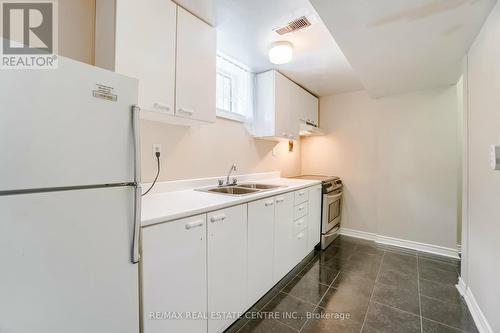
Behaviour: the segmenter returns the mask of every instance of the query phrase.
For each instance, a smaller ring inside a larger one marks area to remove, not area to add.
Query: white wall
[[[90,64],[94,64],[94,29],[95,7],[95,0],[59,0],[58,5],[59,31],[58,29],[59,54],[83,62]]]
[[[500,134],[500,4],[497,4],[475,41],[468,54],[468,97],[469,101],[468,114],[468,231],[467,252],[464,259],[467,263],[468,271],[462,274],[471,290],[478,304],[494,332],[500,332],[500,283],[500,259],[500,172],[491,170],[489,163],[489,154],[488,150],[490,144],[499,144]]]
[[[320,124],[329,134],[324,137],[303,139],[302,172],[337,175],[345,181],[344,227],[367,232],[451,248],[456,248],[458,156],[457,128],[458,120],[456,86],[394,96],[372,100],[365,91],[330,96],[320,99]]]
[[[300,142],[296,140],[293,152],[288,152],[288,141],[278,143],[254,139],[242,123],[217,118],[217,123],[189,128],[148,121],[141,121],[142,181],[147,182],[153,180],[156,173],[156,160],[153,156],[152,149],[152,143],[161,143],[163,151],[160,180],[170,180],[217,176],[225,175],[232,164],[238,164],[238,174],[272,171],[281,171],[283,176],[294,176],[300,174]],[[275,156],[271,155],[274,147],[276,152]]]

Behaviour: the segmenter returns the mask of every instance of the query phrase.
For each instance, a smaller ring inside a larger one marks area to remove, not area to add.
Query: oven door
[[[343,194],[342,190],[337,190],[323,195],[323,201],[322,224],[322,233],[326,234],[332,229],[340,223],[341,217],[341,203]]]

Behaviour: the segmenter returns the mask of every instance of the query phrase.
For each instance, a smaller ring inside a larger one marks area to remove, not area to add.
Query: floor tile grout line
[[[373,287],[368,304],[366,310],[363,322],[361,327],[360,332],[362,332],[365,325],[368,314],[369,309],[373,296],[375,288],[375,285],[379,275],[386,252],[384,249],[383,253],[382,258],[379,265],[379,270],[378,268],[377,274],[375,278]]]
[[[339,270],[334,278],[323,295],[315,306],[314,310],[313,308],[313,313],[320,307],[319,305],[326,295],[330,289],[331,289],[333,284],[336,280],[340,274],[340,270]],[[303,331],[302,330],[306,325],[309,321],[311,319],[307,319],[304,323],[299,331],[299,333]]]
[[[419,318],[421,317],[417,314],[404,310],[401,309],[394,306],[389,305],[381,302],[379,301],[373,300],[370,302],[375,303],[381,305],[385,307],[387,307],[397,311],[412,315],[412,316],[419,317]]]
[[[424,317],[422,318],[428,321],[431,321],[438,324],[445,326],[449,328],[451,328],[455,330],[457,330],[461,332],[466,332],[463,329],[452,326],[449,325],[426,317]]]
[[[422,310],[421,294],[420,285],[420,281],[419,264],[419,260],[420,262],[418,255],[417,256],[417,283],[418,293],[419,305],[420,321],[421,333],[423,333],[423,327]]]

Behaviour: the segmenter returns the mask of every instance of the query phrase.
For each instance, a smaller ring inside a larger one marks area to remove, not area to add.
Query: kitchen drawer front
[[[295,234],[297,234],[307,229],[307,216],[304,216],[294,221],[295,230]]]
[[[296,220],[307,215],[308,211],[308,203],[306,202],[303,203],[298,205],[297,204],[294,208],[294,220]]]
[[[295,205],[298,205],[307,201],[308,199],[308,189],[300,189],[302,190],[295,191],[294,194],[295,197],[294,200]]]

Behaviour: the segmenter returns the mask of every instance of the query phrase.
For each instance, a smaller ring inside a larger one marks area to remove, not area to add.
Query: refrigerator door
[[[138,81],[134,79],[62,57],[59,57],[59,68],[50,70],[4,70],[0,76],[0,123],[2,162],[0,166],[0,192],[22,190],[134,182],[134,141],[132,107],[137,101]]]
[[[131,264],[130,257],[133,234],[134,187],[112,187],[108,188],[0,196],[0,261],[2,265],[0,277],[0,332],[76,333],[103,332],[139,333],[138,265]]]

